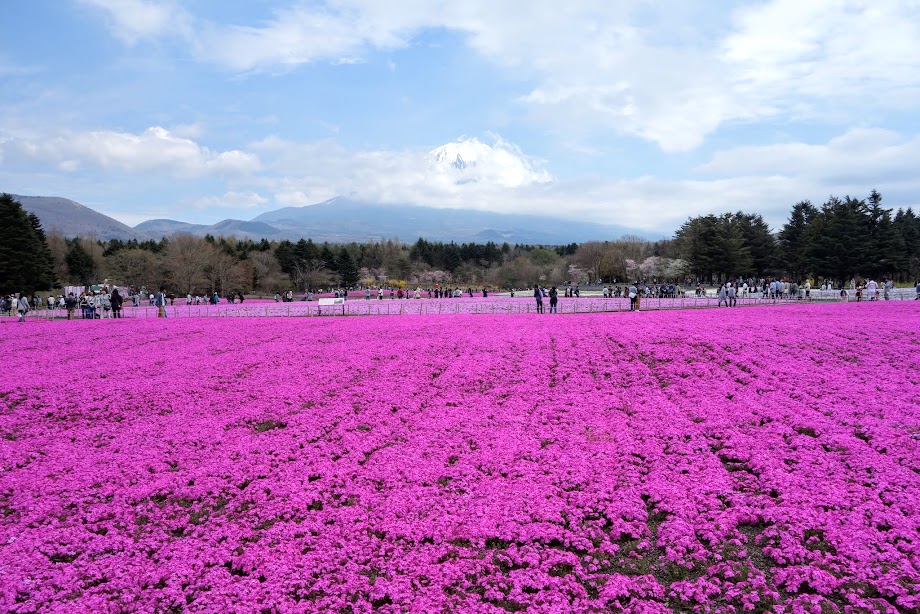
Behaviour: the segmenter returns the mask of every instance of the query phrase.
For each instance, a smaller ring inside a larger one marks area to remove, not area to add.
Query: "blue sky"
[[[309,205],[340,194],[371,201],[535,213],[616,224],[669,234],[689,216],[740,210],[759,213],[777,228],[797,200],[824,201],[830,194],[862,196],[877,188],[890,208],[920,205],[920,6],[914,1],[851,2],[835,0],[694,3],[675,0],[571,1],[295,0],[32,0],[0,3],[0,22],[6,26],[0,45],[0,192],[68,197],[132,225],[156,217],[211,224],[227,217],[247,219],[277,207]],[[461,171],[435,161],[429,152],[450,143],[449,151],[477,163]]]

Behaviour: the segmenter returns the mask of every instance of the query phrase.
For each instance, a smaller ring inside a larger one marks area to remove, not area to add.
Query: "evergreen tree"
[[[462,259],[459,247],[453,241],[449,244],[444,246],[440,266],[446,270],[452,272],[456,270],[462,263]]]
[[[843,200],[833,196],[822,207],[820,213],[820,230],[809,243],[810,253],[817,275],[836,279],[842,281],[856,276],[869,274],[866,255],[869,246],[870,224],[865,202],[848,197]]]
[[[894,276],[898,269],[904,267],[906,263],[904,242],[893,223],[891,216],[891,210],[885,209],[881,206],[882,196],[874,189],[867,200],[867,209],[869,233],[865,268],[870,276],[880,279],[890,278]]]
[[[338,273],[338,259],[332,251],[328,242],[323,244],[320,254],[320,258],[324,264],[325,268]]]
[[[294,247],[294,253],[296,258],[301,261],[308,262],[319,259],[320,257],[320,250],[311,239],[306,239],[301,238]]]
[[[721,268],[721,257],[718,252],[720,240],[718,228],[720,220],[714,215],[709,215],[690,219],[682,225],[675,235],[680,256],[688,263],[691,273],[699,279],[711,281],[717,273],[717,268]]]
[[[351,288],[357,285],[359,280],[359,272],[356,263],[347,249],[342,249],[337,260],[337,267],[340,279],[340,283],[343,288]]]
[[[777,242],[768,225],[761,215],[738,212],[735,216],[745,244],[749,248],[752,264],[753,275],[760,276],[772,275],[775,271],[776,266]]]
[[[811,244],[814,234],[813,224],[818,215],[818,210],[806,199],[794,205],[787,222],[779,232],[778,241],[779,254],[783,269],[797,278],[803,278],[811,272],[812,266],[809,255],[812,248]]]
[[[296,263],[296,256],[294,244],[288,240],[283,240],[278,245],[275,251],[275,255],[282,272],[289,275],[293,275]]]
[[[39,218],[33,213],[29,212],[27,216],[33,231],[36,238],[35,246],[36,250],[33,256],[33,264],[39,283],[36,285],[35,290],[51,290],[58,282],[55,275],[54,258],[48,244],[47,237],[41,225]]]
[[[753,274],[753,263],[750,246],[745,242],[745,238],[741,228],[742,222],[739,215],[725,214],[718,221],[716,227],[717,242],[715,246],[715,271],[721,280],[726,280],[739,275],[747,276]]]
[[[88,285],[94,282],[95,263],[94,263],[91,255],[83,248],[78,239],[75,238],[68,241],[69,249],[65,259],[65,262],[72,279],[79,281],[83,285]]]
[[[53,272],[53,259],[43,231],[37,217],[24,211],[20,203],[7,194],[1,194],[0,199],[0,294],[21,293],[28,295],[41,290],[50,290],[56,283]]]
[[[920,274],[920,221],[910,207],[905,210],[899,210],[895,216],[893,223],[895,230],[904,246],[903,263],[899,268],[899,277],[901,281],[909,281],[916,282]]]

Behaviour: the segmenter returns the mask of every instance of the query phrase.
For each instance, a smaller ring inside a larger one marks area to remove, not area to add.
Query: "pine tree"
[[[813,265],[809,256],[811,249],[810,243],[814,235],[812,226],[818,215],[818,211],[809,200],[805,200],[794,205],[787,222],[779,232],[779,251],[783,269],[798,278],[803,278],[812,271]]]
[[[7,194],[1,194],[0,199],[0,294],[21,293],[28,295],[41,290],[50,290],[56,283],[53,271],[53,258],[40,223],[37,217],[24,211],[20,203]]]
[[[359,280],[359,274],[357,266],[347,249],[342,249],[337,260],[337,267],[340,279],[341,286],[346,289],[356,286]]]
[[[33,231],[36,238],[35,247],[35,251],[33,257],[33,263],[38,282],[34,290],[49,290],[58,284],[54,270],[54,258],[48,244],[47,237],[41,225],[39,218],[33,213],[29,212],[27,216]]]
[[[323,261],[325,268],[338,273],[338,260],[332,251],[329,242],[324,243],[320,252],[320,259]]]
[[[72,278],[79,281],[82,285],[87,285],[96,281],[93,279],[95,268],[95,264],[90,254],[83,248],[78,239],[69,240],[69,249],[65,259],[68,270]]]
[[[735,216],[745,243],[749,248],[752,261],[753,273],[758,276],[772,275],[776,266],[776,259],[777,245],[776,240],[765,220],[758,214],[746,214],[739,211]]]

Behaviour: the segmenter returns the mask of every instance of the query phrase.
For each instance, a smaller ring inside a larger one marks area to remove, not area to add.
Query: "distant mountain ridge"
[[[50,197],[11,195],[15,201],[20,202],[25,210],[34,213],[41,221],[43,229],[47,232],[59,232],[68,237],[80,236],[91,237],[102,240],[120,239],[125,240],[135,239],[144,240],[147,236],[131,227],[72,200],[59,197]]]
[[[617,238],[623,234],[637,232],[624,227],[566,220],[526,214],[507,214],[465,209],[439,209],[414,205],[381,205],[337,197],[317,204],[303,207],[288,207],[264,213],[252,220],[270,224],[284,233],[332,242],[376,240],[395,237],[412,241],[419,237],[437,241],[478,242],[496,241],[513,243],[562,244],[592,240]]]
[[[498,213],[464,209],[439,209],[414,205],[385,205],[338,197],[312,205],[300,207],[286,207],[263,213],[248,221],[227,219],[211,225],[196,224],[166,219],[147,220],[133,228],[68,199],[49,197],[14,196],[28,210],[37,214],[46,230],[56,230],[67,236],[94,236],[100,239],[157,239],[179,233],[273,240],[309,238],[319,242],[360,242],[398,237],[407,242],[421,237],[432,241],[485,243],[489,241],[515,243],[557,245],[594,240],[610,240],[628,234],[657,238],[646,232],[619,226],[567,220],[535,215]]]

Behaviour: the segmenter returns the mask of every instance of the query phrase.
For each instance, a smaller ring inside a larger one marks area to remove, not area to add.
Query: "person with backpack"
[[[111,300],[109,294],[103,291],[97,298],[97,312],[100,318],[111,318]]]

